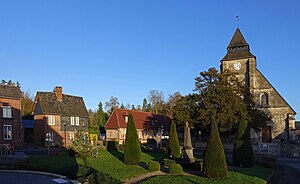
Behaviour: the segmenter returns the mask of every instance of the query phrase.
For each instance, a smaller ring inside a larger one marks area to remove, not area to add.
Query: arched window
[[[261,106],[265,106],[269,105],[268,101],[268,97],[267,93],[263,93],[261,96]]]

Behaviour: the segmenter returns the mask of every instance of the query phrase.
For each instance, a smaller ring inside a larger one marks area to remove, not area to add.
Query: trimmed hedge
[[[220,137],[218,128],[214,116],[212,116],[211,120],[211,129],[207,144],[205,153],[204,157],[203,170],[204,176],[214,179],[221,178],[226,178],[227,176],[228,171],[226,161],[225,155],[222,143]]]
[[[151,171],[160,171],[160,164],[156,161],[150,161],[148,164],[148,170]]]
[[[169,151],[169,155],[174,158],[176,159],[177,158],[181,158],[181,152],[179,143],[178,138],[176,127],[176,125],[172,120],[170,127],[169,143],[168,145]]]
[[[141,158],[141,148],[140,143],[138,137],[137,130],[134,121],[133,115],[129,113],[127,127],[125,143],[124,150],[124,162],[129,165],[136,165],[140,162]]]
[[[172,164],[176,164],[176,161],[168,159],[164,159],[164,166],[166,167],[170,167]]]
[[[169,173],[172,174],[176,175],[183,174],[183,170],[180,164],[171,164],[169,168]]]

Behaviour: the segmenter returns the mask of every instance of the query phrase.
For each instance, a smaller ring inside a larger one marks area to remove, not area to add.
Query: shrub
[[[78,168],[77,174],[76,174],[78,182],[83,183],[85,182],[87,177],[91,174],[91,169],[88,167],[84,167],[86,166],[79,165]]]
[[[75,139],[72,143],[71,148],[72,149],[77,153],[78,153],[80,157],[87,157],[91,156],[92,150],[91,144],[89,142],[87,136],[87,134],[82,131],[78,131]]]
[[[116,142],[108,141],[107,144],[107,150],[110,151],[118,151],[118,142]]]
[[[176,164],[176,161],[168,159],[164,159],[164,166],[166,167],[170,167],[172,164]]]
[[[238,132],[237,137],[235,141],[233,153],[233,163],[235,166],[242,167],[250,167],[254,166],[254,154],[251,141],[250,138],[250,128],[248,125],[248,123],[244,117],[242,117],[240,122],[238,126]]]
[[[172,120],[170,128],[169,142],[168,146],[169,150],[170,153],[169,153],[171,157],[176,158],[180,158],[181,156],[180,147],[178,139],[178,137],[176,129],[176,125]]]
[[[141,149],[136,128],[132,114],[129,114],[127,126],[126,136],[124,150],[124,162],[129,165],[135,165],[139,163],[141,159]]]
[[[224,150],[223,147],[220,137],[218,128],[215,119],[216,118],[212,116],[211,120],[211,129],[207,144],[205,153],[204,157],[203,170],[204,175],[209,178],[224,178],[226,177],[228,172],[227,167]]]
[[[160,164],[156,161],[150,161],[148,164],[148,170],[151,171],[160,171]]]
[[[180,175],[178,174],[183,174],[183,170],[180,164],[171,164],[169,168],[169,173],[171,174]]]
[[[99,172],[94,170],[87,178],[89,184],[100,184],[98,183],[105,184],[122,184],[122,182],[118,180],[113,178],[109,175],[105,173]]]

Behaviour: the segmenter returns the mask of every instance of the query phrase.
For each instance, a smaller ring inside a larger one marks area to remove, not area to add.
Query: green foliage
[[[122,182],[118,180],[113,178],[109,175],[108,174],[97,171],[94,170],[87,178],[88,183],[91,184],[100,184],[98,183],[105,184],[122,184]]]
[[[238,126],[238,132],[237,137],[235,141],[233,153],[233,163],[235,166],[244,167],[250,167],[254,166],[254,155],[252,145],[250,138],[250,127],[249,127],[246,119],[242,116],[240,122]]]
[[[220,137],[217,125],[213,114],[211,117],[211,131],[208,140],[204,157],[203,170],[204,176],[208,177],[209,178],[226,178],[227,174],[227,167],[225,155],[222,143]]]
[[[176,161],[168,159],[164,159],[164,166],[166,167],[170,167],[171,165],[176,163]]]
[[[126,137],[125,141],[124,156],[124,162],[129,165],[135,165],[139,163],[141,158],[141,149],[139,140],[136,128],[132,114],[129,114],[127,126]]]
[[[169,168],[169,173],[171,174],[178,175],[183,174],[183,170],[180,164],[171,164]]]
[[[201,72],[199,77],[195,77],[195,90],[198,91],[199,96],[198,107],[199,118],[198,122],[202,122],[201,126],[204,129],[209,130],[211,119],[211,114],[215,113],[215,120],[220,132],[227,132],[232,130],[238,124],[239,120],[239,114],[246,114],[247,110],[244,102],[241,96],[244,89],[242,85],[235,76],[231,73],[225,71],[220,74],[215,68],[211,68],[207,71]]]
[[[107,141],[107,150],[110,151],[118,151],[118,142]]]
[[[179,158],[181,157],[179,141],[178,142],[178,137],[176,128],[176,124],[172,121],[170,126],[169,143],[168,145],[169,149],[170,153],[171,151],[171,156],[174,158]]]
[[[100,133],[99,126],[97,125],[93,125],[91,126],[90,126],[88,130],[89,134],[94,134],[99,135]]]
[[[85,158],[83,157],[88,157],[92,155],[92,146],[89,141],[88,138],[88,134],[83,132],[84,131],[78,131],[76,134],[75,140],[73,141],[71,146],[70,148],[76,152],[79,156]]]
[[[148,166],[148,170],[151,171],[160,171],[160,164],[156,161],[149,161]]]

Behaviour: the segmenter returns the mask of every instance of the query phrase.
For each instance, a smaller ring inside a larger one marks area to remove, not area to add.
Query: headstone
[[[184,128],[184,145],[183,150],[184,148],[183,155],[183,159],[188,162],[191,163],[195,162],[195,160],[193,155],[193,151],[194,147],[193,149],[191,141],[191,136],[190,131],[189,124],[187,121]]]

